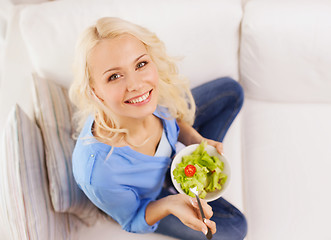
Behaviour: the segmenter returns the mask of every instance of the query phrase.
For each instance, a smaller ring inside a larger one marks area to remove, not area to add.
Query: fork
[[[198,187],[193,187],[195,188],[190,188],[190,190],[196,197],[198,204],[202,219],[203,221],[205,218],[205,217],[202,206],[200,200],[200,198],[198,196],[198,192],[196,188]],[[206,235],[207,239],[212,239],[212,234],[211,230],[207,225],[208,231]]]

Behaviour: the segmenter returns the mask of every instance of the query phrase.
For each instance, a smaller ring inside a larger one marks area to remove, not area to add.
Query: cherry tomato
[[[196,167],[193,165],[187,165],[184,170],[185,174],[187,177],[191,177],[195,174],[196,170]]]

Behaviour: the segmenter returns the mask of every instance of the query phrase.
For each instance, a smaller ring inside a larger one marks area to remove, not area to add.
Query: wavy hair
[[[168,56],[164,44],[156,35],[145,28],[118,18],[106,17],[97,20],[96,24],[87,28],[80,36],[77,43],[74,64],[74,80],[69,91],[69,95],[71,100],[77,108],[74,119],[77,124],[77,133],[81,130],[87,117],[92,114],[95,118],[95,122],[102,131],[98,132],[98,136],[106,140],[122,133],[126,134],[128,130],[120,128],[118,124],[112,116],[111,109],[107,108],[96,96],[91,87],[92,80],[90,73],[88,63],[89,56],[95,46],[102,40],[115,38],[125,34],[130,34],[140,40],[145,46],[152,60],[156,65],[159,76],[159,90],[158,105],[162,106],[168,109],[171,117],[182,120],[192,125],[193,123],[195,111],[195,103],[190,90],[188,80],[179,75],[178,72],[175,59]],[[110,133],[105,135],[100,132]]]

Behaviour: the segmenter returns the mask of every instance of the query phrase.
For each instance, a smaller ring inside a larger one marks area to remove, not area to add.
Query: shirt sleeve
[[[153,200],[151,199],[140,199],[133,189],[127,187],[110,189],[106,188],[101,188],[91,187],[87,192],[87,193],[94,204],[110,216],[120,224],[125,231],[136,233],[148,233],[153,232],[157,229],[158,223],[151,226],[146,223],[145,216],[146,208],[148,204]]]

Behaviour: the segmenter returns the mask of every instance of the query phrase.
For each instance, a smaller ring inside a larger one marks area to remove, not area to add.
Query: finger
[[[190,200],[192,205],[194,209],[195,214],[198,219],[200,219],[201,222],[202,218],[199,206],[196,199],[195,198],[191,198]]]
[[[223,151],[223,146],[222,142],[215,141],[210,139],[208,139],[207,142],[208,144],[215,147],[218,153],[222,155],[224,154]]]
[[[217,150],[219,154],[224,155],[223,150],[223,144],[221,142],[217,142],[216,146],[216,150]]]
[[[205,217],[209,219],[210,218],[213,216],[213,212],[212,207],[208,204],[206,200],[202,199],[200,199],[202,207],[203,207],[203,212],[204,210]]]
[[[190,201],[195,210],[198,217],[198,219],[191,220],[191,222],[186,224],[193,229],[198,231],[202,231],[204,234],[205,235],[207,234],[208,230],[207,226],[201,221],[202,217],[200,213],[200,211],[198,203],[196,198],[190,198]],[[216,224],[213,225],[214,222],[209,220],[209,218],[211,218],[213,214],[212,208],[211,207],[205,200],[201,199],[200,200],[201,204],[204,211],[205,217],[204,221],[208,221],[206,222],[214,228],[211,228],[212,232],[216,232]]]
[[[190,201],[193,207],[199,209],[198,203],[196,199],[197,198],[190,198]]]
[[[209,219],[210,218],[213,216],[213,212],[212,207],[208,204],[206,200],[202,199],[200,199],[201,205],[203,209],[203,211],[205,215],[205,217]],[[202,219],[202,215],[201,217],[199,206],[197,201],[196,198],[190,198],[191,203],[193,207],[194,207],[197,214],[200,219]]]
[[[207,225],[202,221],[200,221],[202,220],[197,218],[193,218],[190,220],[191,221],[185,224],[192,229],[197,231],[201,231],[202,233],[206,235],[208,231]]]
[[[216,224],[215,222],[205,218],[204,221],[204,222],[206,225],[206,226],[210,228],[212,233],[215,234],[217,229],[216,228]]]
[[[197,209],[199,209],[199,205],[197,199],[195,198],[190,198],[190,201],[193,207]],[[205,208],[203,207],[207,204],[203,203],[203,201],[206,202],[206,201],[202,199],[200,199],[200,202],[203,208]]]

